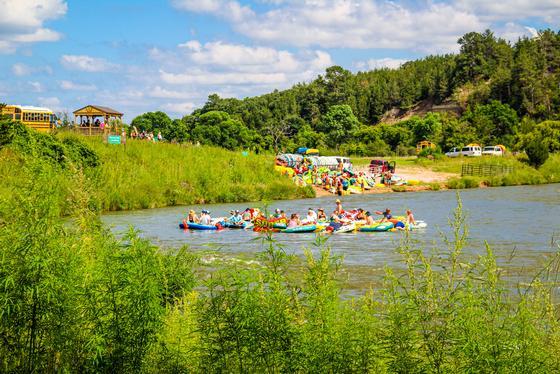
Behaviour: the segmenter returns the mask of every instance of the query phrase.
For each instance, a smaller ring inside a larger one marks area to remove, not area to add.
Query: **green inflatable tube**
[[[382,232],[387,231],[393,228],[394,224],[391,222],[382,222],[384,223],[380,223],[369,226],[363,226],[359,228],[360,233],[361,232]]]
[[[282,232],[287,233],[308,233],[313,232],[317,229],[316,225],[305,225],[303,226],[298,226],[293,228],[289,228],[282,230]]]

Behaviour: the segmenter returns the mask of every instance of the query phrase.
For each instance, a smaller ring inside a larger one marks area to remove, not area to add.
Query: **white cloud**
[[[184,99],[191,98],[196,96],[196,94],[191,92],[185,92],[167,89],[160,86],[156,86],[156,87],[150,90],[149,90],[148,96],[155,98],[176,99]]]
[[[361,48],[410,49],[421,52],[436,53],[457,51],[457,38],[470,31],[482,31],[487,28],[497,28],[491,22],[507,20],[522,20],[533,17],[558,26],[560,19],[560,0],[505,0],[497,2],[485,0],[454,0],[449,2],[433,1],[420,2],[376,0],[261,0],[272,5],[263,11],[258,11],[233,0],[211,0],[203,1],[203,6],[197,6],[198,2],[194,0],[176,0],[172,3],[178,8],[193,12],[213,14],[232,24],[235,31],[261,43],[273,43],[302,47],[319,46],[325,48]],[[233,9],[240,9],[233,16]]]
[[[60,88],[64,90],[88,91],[93,91],[97,89],[97,87],[93,84],[81,84],[66,80],[62,80],[60,83]]]
[[[47,107],[54,110],[60,109],[61,101],[56,97],[39,97],[38,100],[40,106]]]
[[[172,112],[174,114],[184,115],[189,114],[195,109],[197,105],[195,103],[189,102],[183,102],[179,103],[167,103],[162,105],[162,109]]]
[[[267,85],[276,88],[281,88],[305,80],[311,79],[333,63],[329,54],[323,51],[301,51],[296,54],[286,50],[280,50],[268,47],[242,45],[219,42],[211,42],[202,44],[196,40],[192,40],[180,45],[177,52],[150,50],[150,56],[161,63],[160,76],[164,83],[176,85],[206,86],[210,85],[263,86]],[[189,68],[185,69],[185,63]]]
[[[409,60],[404,59],[384,58],[379,59],[370,59],[366,61],[363,65],[371,70],[387,68],[392,69],[397,69]]]
[[[113,70],[118,68],[118,64],[111,63],[105,59],[93,57],[85,55],[63,55],[60,60],[62,65],[67,69],[72,70],[76,70],[88,72],[105,72]]]
[[[173,0],[172,2],[174,6],[180,9],[197,12],[214,12],[218,11],[224,2],[220,0]]]
[[[28,82],[28,86],[29,85],[32,92],[39,93],[44,91],[43,85],[39,82],[35,81],[32,81]]]
[[[24,43],[55,41],[59,40],[62,36],[59,32],[43,27],[43,25],[46,21],[56,19],[65,15],[68,9],[66,2],[59,0],[0,0],[0,9],[2,9],[2,14],[0,17],[0,52],[6,53],[10,53],[14,52],[19,44]]]
[[[494,30],[496,36],[503,38],[508,41],[514,43],[521,37],[534,37],[538,35],[537,30],[531,27],[523,26],[513,22],[509,22],[499,27]]]
[[[22,63],[16,63],[12,66],[11,70],[14,75],[19,77],[31,75],[37,73],[45,73],[49,75],[53,73],[52,68],[48,65],[36,67],[27,65]]]
[[[162,70],[160,73],[161,79],[166,83],[180,85],[190,84],[199,85],[221,85],[226,84],[243,85],[279,84],[286,82],[286,76],[282,73],[237,73],[233,72],[229,73],[225,72],[212,72],[201,70],[193,70],[182,73],[170,73]]]
[[[541,19],[554,25],[558,25],[560,21],[560,2],[557,0],[503,0],[499,1],[479,0],[456,0],[456,6],[460,9],[471,12],[480,16],[481,18],[491,20],[503,20],[508,21],[523,20],[531,17]]]

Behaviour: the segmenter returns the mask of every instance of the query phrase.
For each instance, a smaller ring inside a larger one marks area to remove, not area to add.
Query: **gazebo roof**
[[[77,110],[72,113],[75,115],[97,115],[95,114],[104,115],[112,115],[121,116],[124,114],[111,108],[97,105],[88,105],[84,107]]]

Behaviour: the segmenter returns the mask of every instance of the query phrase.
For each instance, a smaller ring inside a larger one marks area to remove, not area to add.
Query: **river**
[[[526,272],[532,275],[545,259],[557,250],[560,236],[560,184],[549,185],[491,188],[464,190],[459,192],[467,218],[469,229],[469,243],[465,250],[466,254],[474,255],[485,252],[485,240],[491,246],[502,266],[510,268],[512,273]],[[204,231],[185,231],[178,229],[178,224],[189,209],[201,210],[203,206],[184,206],[178,207],[111,213],[103,216],[103,220],[118,234],[124,232],[130,224],[138,229],[155,244],[170,249],[188,245],[208,258],[254,259],[253,255],[262,249],[262,241],[250,239],[259,238],[261,234],[242,230]],[[428,228],[411,232],[412,237],[419,247],[427,251],[442,243],[442,235],[450,233],[448,220],[457,205],[456,191],[438,191],[436,192],[398,193],[344,196],[342,200],[344,209],[361,208],[372,211],[391,208],[394,214],[404,214],[404,209],[411,208],[416,218],[428,222]],[[382,274],[384,266],[401,267],[400,257],[395,250],[402,238],[402,232],[362,233],[332,235],[327,242],[334,254],[343,256],[345,268],[352,288],[361,288],[366,286],[371,278]],[[303,218],[308,208],[324,207],[326,212],[333,211],[336,196],[322,198],[271,202],[268,206],[270,210],[277,208],[290,212],[299,212]],[[315,236],[308,234],[278,234],[274,236],[290,252],[302,256],[304,247],[312,247]],[[227,216],[229,211],[260,204],[212,204],[204,207],[211,210],[212,216]]]

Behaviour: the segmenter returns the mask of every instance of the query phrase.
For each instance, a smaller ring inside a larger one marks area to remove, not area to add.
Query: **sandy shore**
[[[419,181],[420,185],[409,185],[398,186],[395,190],[391,187],[374,187],[369,190],[365,190],[363,194],[374,194],[396,192],[413,192],[430,190],[434,189],[430,185],[426,185],[427,182],[431,184],[435,183],[439,184],[439,189],[446,189],[446,183],[449,178],[460,176],[458,174],[452,173],[436,172],[427,168],[419,167],[399,167],[395,174],[404,179],[405,180],[412,180]],[[314,186],[317,197],[332,196],[333,194],[320,187]],[[357,167],[355,171],[367,171],[365,167]]]

